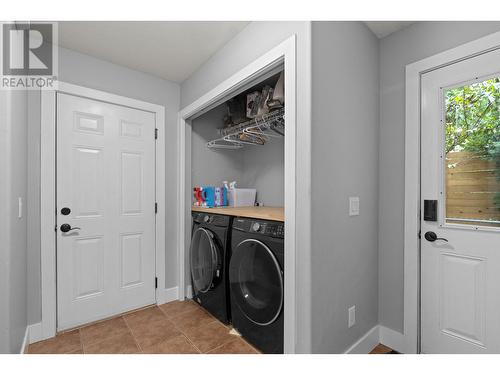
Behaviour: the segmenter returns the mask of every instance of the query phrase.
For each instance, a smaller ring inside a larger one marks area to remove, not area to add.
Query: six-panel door
[[[65,94],[57,94],[57,286],[58,330],[66,329],[150,304],[155,302],[155,143],[154,137],[155,119],[152,113]],[[72,229],[66,232],[61,231],[61,224],[69,224]],[[69,214],[62,214],[62,208],[69,208]]]

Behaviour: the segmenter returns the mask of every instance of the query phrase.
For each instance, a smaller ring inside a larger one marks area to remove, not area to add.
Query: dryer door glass
[[[276,258],[269,248],[263,243],[257,240],[249,239],[242,242],[234,249],[230,264],[229,277],[232,297],[238,305],[247,318],[259,325],[269,325],[277,319],[281,312],[283,304],[283,277],[281,268]]]
[[[218,252],[213,233],[204,228],[198,228],[193,234],[190,252],[190,263],[192,280],[195,291],[200,292],[206,292],[211,289],[219,275],[218,258]]]

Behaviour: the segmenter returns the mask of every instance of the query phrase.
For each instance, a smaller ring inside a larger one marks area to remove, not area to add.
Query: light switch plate
[[[349,216],[356,216],[360,214],[360,204],[359,197],[349,197]]]

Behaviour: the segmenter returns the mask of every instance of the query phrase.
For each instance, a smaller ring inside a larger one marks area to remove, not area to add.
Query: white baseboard
[[[381,325],[377,325],[370,330],[349,348],[345,353],[348,354],[367,354],[376,346],[380,343],[400,353],[413,354],[417,353],[408,344],[404,335],[396,331]]]
[[[42,323],[40,322],[28,326],[29,332],[29,344],[41,341],[44,339],[42,332]]]
[[[30,342],[30,326],[27,326],[25,332],[22,344],[20,351],[20,354],[24,354],[27,352],[28,346]]]
[[[178,287],[172,287],[174,288],[169,288],[164,290],[166,303],[178,300],[179,296]]]
[[[401,353],[412,354],[417,353],[407,345],[407,341],[404,335],[396,331],[391,329],[384,326],[380,326],[380,343],[389,347],[392,349]]]
[[[157,296],[157,304],[159,305],[174,301],[179,299],[178,287],[172,287],[174,288],[170,288],[159,290]]]
[[[186,288],[185,293],[185,297],[189,299],[192,299],[193,297],[193,290],[191,285],[187,285]]]
[[[371,329],[357,341],[348,349],[345,352],[345,354],[367,354],[371,352],[380,342],[379,333],[379,326],[377,325]]]

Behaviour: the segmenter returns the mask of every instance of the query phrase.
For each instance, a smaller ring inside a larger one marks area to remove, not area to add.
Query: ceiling
[[[383,38],[395,32],[405,28],[415,22],[412,21],[365,21],[365,23],[371,30],[379,39]]]
[[[187,22],[183,21],[155,22],[111,21],[102,22],[94,21],[86,22],[59,22],[59,44],[64,47],[143,72],[149,73],[171,81],[180,83],[190,76],[218,50],[244,28],[249,22],[205,21],[197,21]],[[382,38],[411,24],[412,22],[378,21],[364,22],[378,38]]]
[[[59,22],[59,44],[64,47],[143,72],[152,74],[174,82],[182,82],[198,69],[211,56],[245,27],[249,22],[182,22],[178,21],[166,22],[136,22],[115,21],[111,22]]]

